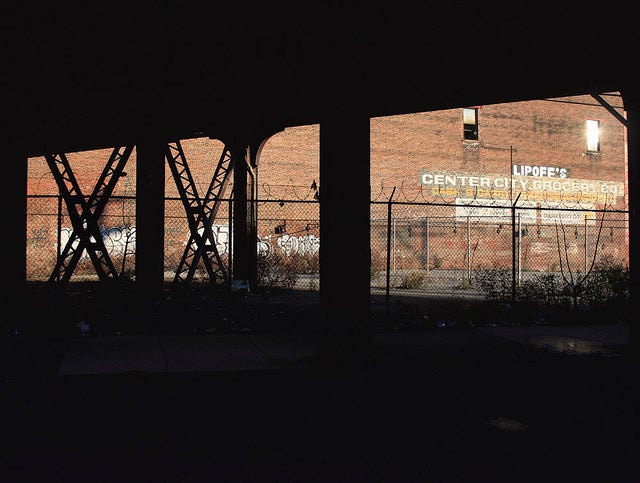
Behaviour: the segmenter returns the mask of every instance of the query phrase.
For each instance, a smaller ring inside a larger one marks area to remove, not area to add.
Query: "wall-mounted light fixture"
[[[286,220],[284,220],[283,223],[274,227],[274,233],[277,234],[282,234],[286,233]]]

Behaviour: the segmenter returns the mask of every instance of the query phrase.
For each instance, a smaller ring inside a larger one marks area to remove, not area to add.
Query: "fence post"
[[[427,275],[429,272],[429,260],[430,256],[429,249],[429,216],[426,216],[425,225],[425,241],[426,263],[426,269]]]
[[[587,255],[588,247],[588,213],[585,213],[584,222],[584,272],[586,275],[587,271],[587,261],[588,253]]]
[[[518,256],[517,259],[518,281],[518,287],[521,287],[522,283],[522,279],[521,256],[521,247],[522,249],[521,242],[522,233],[521,222],[521,213],[518,213],[518,231],[517,248],[517,252]]]
[[[392,265],[392,269],[395,273],[396,269],[397,255],[396,234],[396,226],[397,224],[395,219],[392,219],[392,224],[391,222],[392,230],[392,258],[393,262]]]
[[[387,245],[386,276],[385,299],[385,307],[388,316],[389,312],[390,281],[391,255],[391,229],[392,207],[392,201],[396,188],[394,187],[390,197],[388,201],[387,210]]]
[[[228,245],[228,254],[227,258],[228,262],[228,278],[229,282],[227,287],[230,293],[232,284],[231,282],[233,279],[233,201],[232,203],[233,196],[232,192],[228,201],[228,236],[229,240]]]
[[[520,197],[521,193],[519,193],[515,200],[512,204],[511,209],[511,222],[512,244],[512,303],[515,304],[516,300],[516,234],[516,205]]]
[[[467,215],[467,281],[470,285],[471,279],[471,254],[470,233],[470,217],[471,216]]]
[[[60,261],[61,255],[61,240],[62,218],[62,195],[58,193],[57,202],[57,244],[56,248],[57,252],[56,257],[56,265]],[[57,270],[56,279],[57,282],[60,282],[60,270]]]

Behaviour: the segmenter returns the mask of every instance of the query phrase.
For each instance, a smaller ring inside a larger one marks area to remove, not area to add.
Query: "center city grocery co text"
[[[624,195],[624,183],[612,181],[571,179],[569,169],[552,166],[513,165],[511,176],[488,174],[476,174],[421,170],[419,172],[419,184],[430,188],[432,195],[436,196],[493,199],[508,199],[521,193],[521,200],[585,203],[614,203],[617,197]]]

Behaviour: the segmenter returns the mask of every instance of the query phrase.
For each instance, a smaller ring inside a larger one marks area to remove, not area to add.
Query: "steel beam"
[[[205,265],[211,284],[228,283],[228,275],[216,246],[216,239],[211,229],[220,205],[220,200],[226,188],[232,167],[231,157],[226,147],[223,151],[204,199],[199,197],[195,183],[180,143],[178,141],[167,144],[166,158],[170,168],[186,213],[190,232],[190,237],[178,266],[174,279],[174,284],[191,283],[200,259]]]
[[[133,149],[133,146],[115,147],[90,197],[86,199],[81,190],[65,154],[47,154],[45,158],[57,184],[61,195],[66,204],[73,229],[72,233],[59,256],[49,281],[69,281],[85,249],[90,258],[101,281],[118,279],[118,274],[110,258],[103,241],[98,221],[107,203]]]

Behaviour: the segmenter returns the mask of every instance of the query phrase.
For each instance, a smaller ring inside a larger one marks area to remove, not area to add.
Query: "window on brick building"
[[[600,152],[600,121],[592,119],[587,119],[586,123],[587,139],[587,151],[593,153]]]
[[[464,136],[464,140],[478,140],[478,108],[463,108],[463,120]]]

